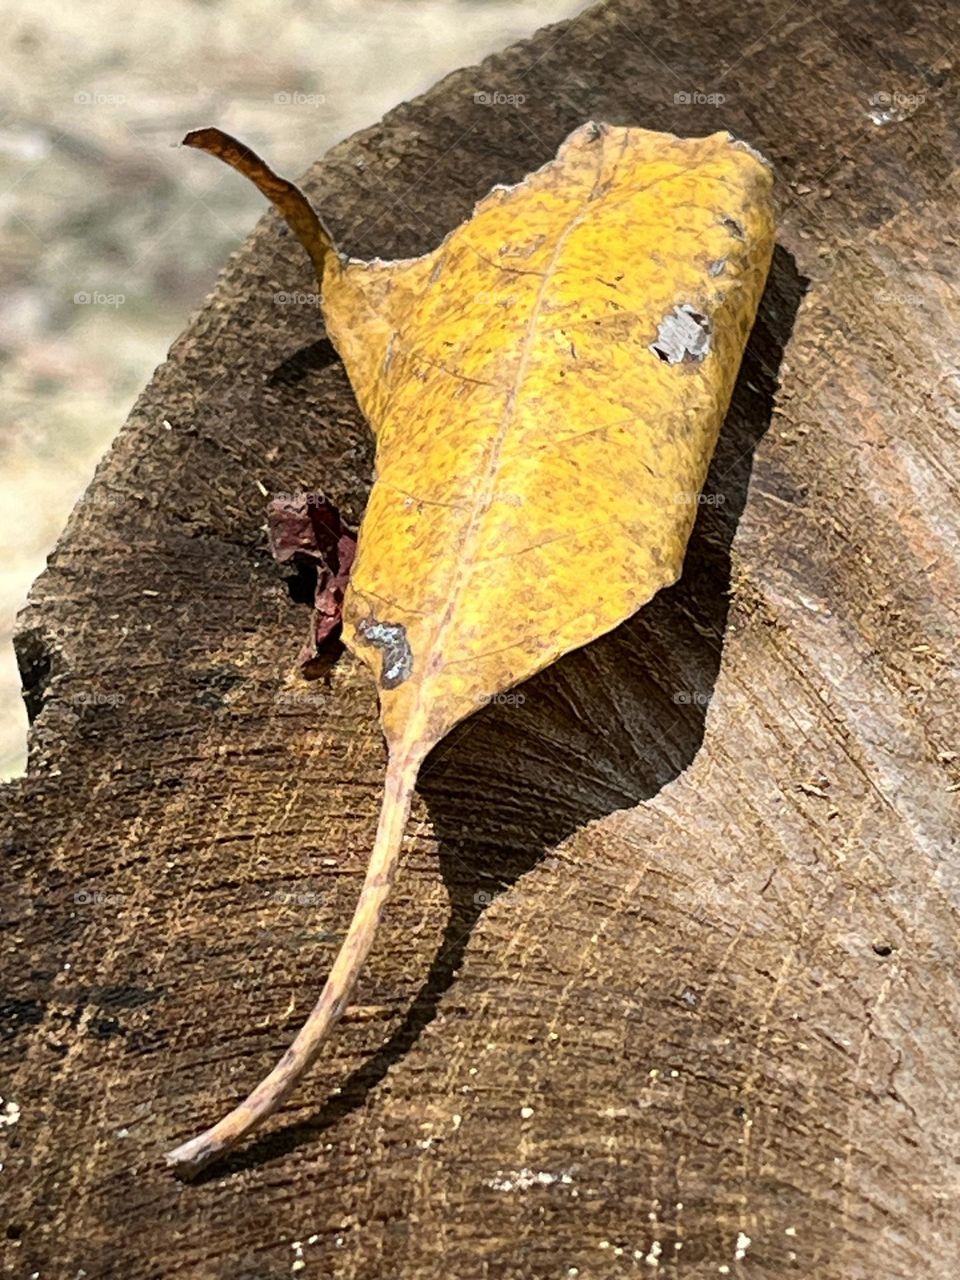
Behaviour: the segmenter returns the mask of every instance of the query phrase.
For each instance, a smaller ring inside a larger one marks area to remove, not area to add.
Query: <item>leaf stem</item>
[[[220,129],[211,126],[189,132],[182,140],[183,145],[203,150],[215,156],[248,178],[275,207],[311,257],[318,281],[322,285],[324,268],[328,254],[336,252],[330,232],[303,192],[292,182],[279,176],[248,146]]]
[[[318,1056],[322,1046],[348,1004],[361,969],[375,938],[381,915],[393,885],[416,780],[423,752],[406,750],[390,752],[377,834],[361,892],[347,933],[320,996],[296,1038],[276,1066],[240,1105],[208,1130],[166,1154],[166,1162],[180,1177],[190,1178],[234,1148],[244,1138],[277,1110]]]

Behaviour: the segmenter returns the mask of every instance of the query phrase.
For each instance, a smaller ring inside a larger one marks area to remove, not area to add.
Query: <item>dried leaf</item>
[[[366,880],[347,938],[312,1014],[279,1066],[233,1114],[168,1157],[179,1171],[190,1173],[222,1153],[278,1106],[311,1062],[349,998],[391,887],[418,769],[429,749],[478,706],[622,621],[679,575],[699,496],[760,298],[773,249],[772,178],[763,158],[725,133],[689,140],[639,129],[587,124],[570,136],[554,160],[513,188],[496,187],[435,251],[414,260],[361,262],[336,255],[319,219],[311,223],[296,195],[259,161],[251,166],[232,139],[188,137],[248,173],[269,196],[278,190],[320,272],[326,325],[377,440],[377,468],[344,607],[343,640],[376,670],[389,757],[383,809]]]
[[[300,655],[299,661],[305,675],[315,674],[315,663],[324,659],[324,647],[339,639],[344,597],[355,555],[357,535],[344,523],[337,507],[322,494],[309,493],[275,498],[268,504],[268,529],[272,553],[278,564],[291,566],[311,577],[314,609],[309,639]]]

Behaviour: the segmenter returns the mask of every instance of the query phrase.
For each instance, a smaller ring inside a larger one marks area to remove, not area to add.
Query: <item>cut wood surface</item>
[[[275,215],[267,213],[135,407],[32,593],[17,642],[33,722],[29,776],[0,792],[6,875],[0,1176],[6,1213],[5,1274],[26,1277],[275,1280],[283,1276],[492,1280],[639,1275],[952,1280],[960,1242],[957,771],[957,239],[955,21],[936,3],[658,6],[615,0],[459,73],[333,150],[303,181],[341,246],[356,256],[402,257],[431,250],[496,182],[517,182],[589,118],[695,135],[730,127],[776,167],[780,242],[680,580],[613,633],[569,656],[459,726],[423,766],[396,892],[353,1006],[313,1072],[262,1134],[192,1185],[173,1180],[161,1152],[231,1107],[279,1056],[314,1000],[352,910],[376,823],[385,760],[372,678],[346,654],[326,680],[302,681],[295,664],[310,618],[268,555],[264,495],[323,489],[356,524],[371,480],[372,440],[319,320],[309,262]]]

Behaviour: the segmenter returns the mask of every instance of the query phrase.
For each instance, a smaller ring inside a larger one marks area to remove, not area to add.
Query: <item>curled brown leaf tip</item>
[[[324,262],[334,247],[330,232],[303,192],[292,182],[279,176],[248,146],[218,128],[212,126],[190,131],[182,140],[183,145],[209,152],[247,177],[276,208],[308,253],[314,266],[318,281],[322,282]]]

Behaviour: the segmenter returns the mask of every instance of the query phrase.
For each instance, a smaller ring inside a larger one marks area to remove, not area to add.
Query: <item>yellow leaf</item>
[[[389,762],[381,820],[366,881],[346,941],[315,1009],[282,1063],[235,1113],[169,1158],[189,1173],[227,1149],[276,1107],[311,1061],[348,1000],[393,880],[416,774],[425,754],[458,722],[498,694],[623,621],[679,574],[702,486],[764,285],[773,249],[772,174],[760,156],[725,132],[696,139],[590,123],[571,134],[554,160],[516,186],[495,188],[433,252],[414,260],[361,262],[340,257],[303,195],[215,129],[187,138],[245,171],[280,206],[320,271],[325,322],[377,441],[376,471],[344,607],[344,639],[377,673]]]

